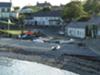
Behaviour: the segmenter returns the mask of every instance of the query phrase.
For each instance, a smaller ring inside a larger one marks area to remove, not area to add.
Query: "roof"
[[[62,11],[40,11],[33,14],[34,17],[49,17],[47,16],[56,17],[61,17],[62,13]]]
[[[11,7],[12,4],[9,2],[0,2],[0,7]]]
[[[32,8],[30,9],[35,8],[37,7],[33,6],[32,6],[28,5],[30,6],[25,6],[21,9],[25,9]]]
[[[96,17],[92,17],[89,21],[82,22],[84,21],[75,21],[68,24],[68,27],[80,28],[84,28],[88,25],[94,25],[92,24],[99,26],[100,28],[100,16],[94,16]]]
[[[39,7],[50,6],[51,6],[51,4],[47,2],[43,2],[45,3],[37,3],[38,8]]]
[[[19,12],[22,13],[32,13],[34,11],[30,8],[26,8],[24,9],[23,9]]]
[[[70,22],[72,23],[68,24],[68,27],[79,28],[85,28],[86,26],[87,24],[88,26],[88,22]]]
[[[89,21],[90,23],[95,24],[100,26],[100,16],[96,16],[92,17]]]

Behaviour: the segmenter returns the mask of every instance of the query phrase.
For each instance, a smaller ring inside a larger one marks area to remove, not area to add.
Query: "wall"
[[[53,22],[55,21],[51,22],[49,21],[52,20],[60,20],[58,19],[62,20],[61,19],[60,17],[34,17],[34,21],[37,21],[37,24],[40,25],[57,25],[56,22],[57,21]]]
[[[0,18],[8,18],[10,13],[10,8],[2,8],[4,7],[0,8]]]
[[[68,28],[67,29],[67,35],[71,37],[80,38],[85,38],[85,29],[83,28],[74,28],[70,27]]]
[[[100,36],[100,28],[97,33],[97,36]]]

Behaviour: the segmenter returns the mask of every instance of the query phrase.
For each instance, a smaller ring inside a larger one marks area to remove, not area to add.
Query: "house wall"
[[[97,33],[97,36],[100,36],[100,28]]]
[[[0,18],[8,18],[10,14],[9,12],[4,12],[0,13]]]
[[[35,17],[31,20],[28,20],[32,23],[30,24],[35,24],[36,21],[37,23],[37,25],[47,25],[45,26],[50,25],[57,25],[57,22],[55,20],[61,20],[61,18],[59,17]],[[28,21],[26,21],[25,24],[28,24]],[[54,21],[50,21],[50,20],[54,20]]]
[[[8,8],[2,8],[4,7],[0,8],[0,18],[8,18],[10,13],[10,8],[6,7]]]
[[[67,30],[67,35],[70,37],[81,38],[85,38],[85,29],[83,28],[76,28],[68,27]]]
[[[6,7],[1,7],[0,10],[0,12],[9,12],[10,10],[10,8],[9,7],[5,8]]]
[[[50,22],[50,20],[57,20],[61,18],[59,17],[34,17],[34,21],[38,21],[36,22],[40,25],[52,25],[50,24],[56,25],[56,22]]]

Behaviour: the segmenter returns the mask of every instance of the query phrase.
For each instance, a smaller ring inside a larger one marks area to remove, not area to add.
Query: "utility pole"
[[[10,0],[10,8],[8,12],[9,12],[8,17],[8,32],[10,29],[10,22],[11,24],[10,17],[12,4],[12,0]],[[9,32],[8,35],[9,37]]]

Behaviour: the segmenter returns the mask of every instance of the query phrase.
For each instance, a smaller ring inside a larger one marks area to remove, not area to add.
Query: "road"
[[[60,44],[61,48],[57,50],[53,51],[52,51],[51,47],[53,46],[57,46],[59,44],[51,43],[34,43],[31,41],[20,40],[12,39],[11,39],[4,38],[0,39],[0,45],[4,46],[2,45],[6,46],[15,47],[19,48],[24,49],[27,51],[38,52],[42,53],[45,52],[48,54],[53,55],[56,57],[58,57],[64,54],[72,55],[87,56],[91,57],[95,57],[99,58],[100,56],[100,55],[96,53],[90,49],[85,47],[86,48],[82,47],[77,46],[79,45],[73,44]]]
[[[95,52],[100,55],[100,39],[88,39],[90,40],[86,40],[85,42],[89,48]]]
[[[44,52],[47,51],[51,51],[52,50],[51,47],[53,46],[57,46],[57,44],[53,44],[52,42],[52,44],[46,43],[35,43],[31,41],[27,40],[23,40],[11,39],[7,38],[3,38],[1,39],[0,40],[0,45],[4,46],[2,45],[6,46],[15,47],[23,49],[30,51],[41,51],[39,52],[44,51]]]

